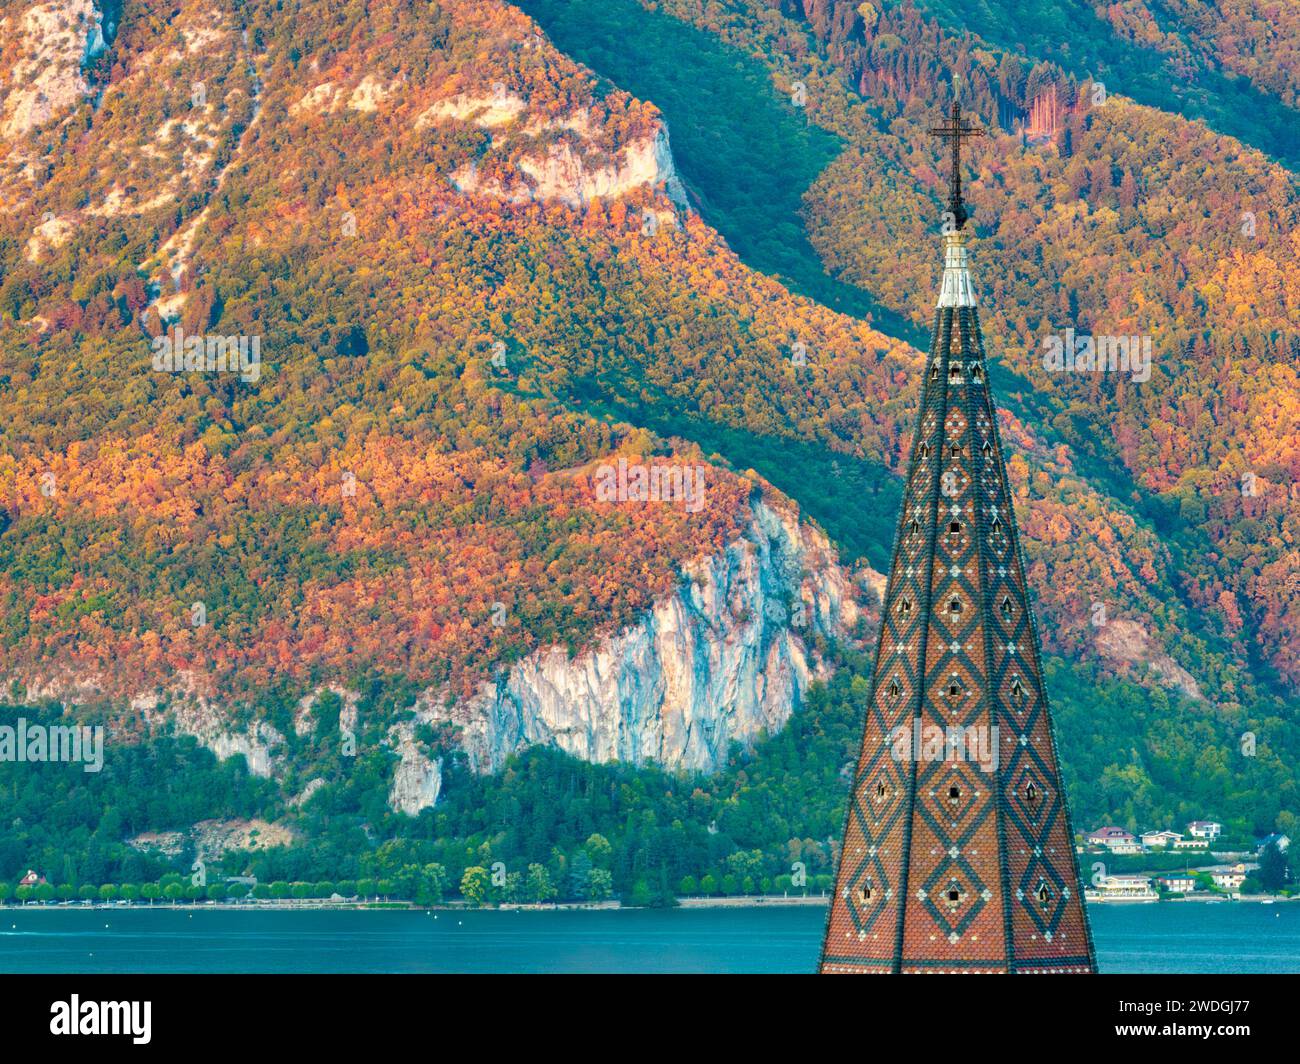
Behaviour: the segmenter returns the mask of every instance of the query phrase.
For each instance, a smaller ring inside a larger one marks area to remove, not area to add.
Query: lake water
[[[557,973],[580,972],[794,973],[813,971],[824,926],[824,909],[816,907],[713,909],[506,912],[175,910],[165,909],[28,911],[0,908],[0,972],[356,973]],[[1300,972],[1300,904],[1154,904],[1089,908],[1102,971],[1146,973]]]

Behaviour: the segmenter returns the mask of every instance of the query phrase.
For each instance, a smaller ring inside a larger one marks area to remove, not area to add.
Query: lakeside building
[[[1194,874],[1190,872],[1173,872],[1160,874],[1155,877],[1155,882],[1165,890],[1172,893],[1193,893],[1197,888],[1197,880]]]
[[[1233,891],[1239,890],[1242,884],[1251,873],[1259,868],[1258,863],[1238,862],[1237,863],[1212,866],[1200,870],[1201,872],[1209,874],[1214,885],[1224,890]]]
[[[1087,890],[1086,895],[1088,901],[1158,901],[1158,893],[1153,889],[1151,878],[1141,874],[1114,874],[1100,876],[1096,878],[1092,887]]]
[[[1120,854],[1137,854],[1142,852],[1142,847],[1135,836],[1126,830],[1116,826],[1105,826],[1097,829],[1085,836],[1085,842],[1091,846],[1104,848],[1113,853]]]
[[[1257,854],[1262,854],[1265,849],[1271,845],[1275,845],[1280,853],[1284,853],[1288,851],[1291,841],[1288,835],[1280,833],[1273,833],[1257,840]]]
[[[1140,837],[1141,845],[1144,850],[1161,849],[1166,849],[1174,845],[1185,837],[1181,833],[1165,830],[1144,832]]]

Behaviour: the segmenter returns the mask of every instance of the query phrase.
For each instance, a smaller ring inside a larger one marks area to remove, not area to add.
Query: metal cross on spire
[[[957,98],[959,80],[954,76],[954,98],[949,125],[933,127],[928,131],[931,135],[951,139],[952,146],[949,197],[947,210],[952,216],[956,231],[962,229],[969,216],[966,211],[961,192],[960,147],[962,139],[983,136],[984,130],[964,122],[962,116],[960,104]]]

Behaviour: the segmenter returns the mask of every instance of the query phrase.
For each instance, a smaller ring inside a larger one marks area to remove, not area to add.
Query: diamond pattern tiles
[[[1029,603],[994,407],[987,388],[983,341],[975,306],[938,309],[888,585],[861,750],[849,807],[820,969],[829,973],[994,972],[1084,972],[1096,970],[1050,721],[1042,684],[1037,635]]]

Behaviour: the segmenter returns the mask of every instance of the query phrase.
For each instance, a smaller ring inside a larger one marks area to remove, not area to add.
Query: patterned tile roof
[[[959,230],[944,235],[945,270],[886,593],[862,744],[850,800],[820,966],[824,973],[970,972],[1075,973],[1096,971],[1095,956],[1074,857],[1071,828],[1043,682],[1039,647],[993,401],[988,388],[985,351],[966,251],[966,233]]]

